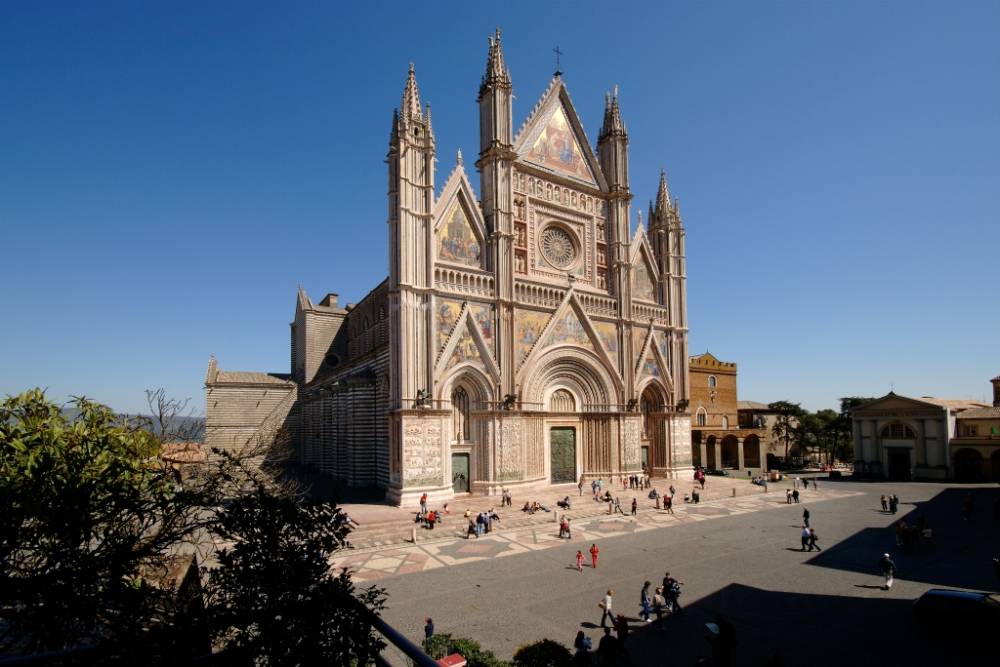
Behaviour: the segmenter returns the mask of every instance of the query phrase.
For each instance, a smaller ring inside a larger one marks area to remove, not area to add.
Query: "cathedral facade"
[[[435,181],[435,140],[429,108],[422,106],[412,65],[391,128],[388,155],[388,277],[358,304],[341,307],[334,293],[315,303],[300,288],[291,329],[291,371],[288,375],[223,371],[212,358],[206,380],[206,444],[226,448],[286,432],[300,461],[353,486],[382,488],[392,502],[409,504],[423,493],[438,501],[463,493],[494,494],[502,487],[525,489],[645,470],[657,476],[687,475],[692,467],[684,231],[678,206],[662,173],[655,199],[633,235],[627,135],[616,92],[606,97],[596,149],[592,149],[559,72],[516,133],[512,111],[513,87],[498,32],[491,40],[479,97],[478,197],[460,154],[442,186]]]

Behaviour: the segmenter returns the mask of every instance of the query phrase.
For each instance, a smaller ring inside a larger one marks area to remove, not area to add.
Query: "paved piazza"
[[[932,484],[878,484],[830,482],[804,492],[802,505],[785,505],[783,486],[771,485],[772,493],[717,500],[697,506],[681,505],[674,515],[642,510],[637,518],[596,516],[575,521],[573,540],[559,540],[555,523],[511,529],[478,539],[450,539],[346,554],[334,564],[352,569],[359,584],[379,583],[389,594],[385,619],[414,640],[422,638],[423,618],[433,616],[437,630],[475,639],[508,660],[518,646],[547,636],[568,645],[581,628],[597,643],[600,636],[598,603],[607,588],[615,589],[615,609],[631,618],[632,633],[627,644],[633,665],[692,665],[699,656],[712,657],[703,624],[722,612],[733,622],[739,640],[734,664],[759,665],[776,651],[785,664],[945,664],[962,650],[975,657],[978,641],[919,635],[912,630],[910,602],[928,588],[943,586],[997,591],[997,580],[991,560],[1000,550],[994,504],[1000,497],[997,487],[949,487]],[[684,614],[667,619],[662,627],[639,622],[639,589],[646,578],[657,585],[667,570],[684,582]],[[932,550],[907,552],[896,547],[892,523],[904,517],[913,524],[921,513],[935,532],[937,546]],[[875,561],[886,550],[894,555],[900,573],[891,592],[880,591]],[[808,506],[823,552],[803,553],[798,549],[802,510]],[[595,541],[601,550],[599,568],[577,572],[573,561],[576,549],[585,549]],[[897,516],[880,512],[878,495],[895,492],[902,502]],[[961,501],[969,491],[976,496],[974,521],[961,521]]]

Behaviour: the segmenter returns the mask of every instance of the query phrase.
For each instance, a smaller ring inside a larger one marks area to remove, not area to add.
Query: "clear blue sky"
[[[226,369],[288,371],[288,329],[298,283],[316,298],[336,290],[344,302],[357,300],[386,275],[385,154],[393,107],[398,104],[409,61],[415,61],[422,98],[432,103],[441,185],[459,148],[470,158],[477,151],[477,92],[490,33],[499,24],[515,88],[518,126],[539,97],[554,69],[552,47],[562,48],[565,79],[593,143],[600,123],[604,92],[617,83],[630,133],[632,189],[643,208],[664,166],[682,206],[687,230],[691,349],[739,362],[741,398],[763,401],[790,398],[814,409],[833,405],[841,395],[899,393],[983,398],[1000,367],[1000,211],[1000,2],[790,2],[546,3],[120,2],[0,2],[0,244],[0,395],[42,385],[57,399],[82,392],[122,410],[140,410],[143,388],[161,386],[203,408],[203,375],[211,352]]]

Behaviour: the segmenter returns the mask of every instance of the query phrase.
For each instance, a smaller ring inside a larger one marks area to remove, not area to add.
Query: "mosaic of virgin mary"
[[[479,266],[480,262],[481,249],[461,206],[456,206],[448,220],[439,233],[439,256],[442,260],[461,263],[472,266]]]

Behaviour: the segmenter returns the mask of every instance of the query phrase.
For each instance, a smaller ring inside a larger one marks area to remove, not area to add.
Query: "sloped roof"
[[[964,419],[967,418],[1000,418],[1000,406],[988,406],[990,407],[974,408],[968,409],[960,413],[959,417]]]
[[[267,385],[275,385],[286,386],[291,383],[289,374],[255,372],[229,371],[225,371],[219,370],[215,382],[220,383],[254,384]]]
[[[957,412],[965,411],[970,409],[979,408],[990,407],[989,404],[971,399],[963,399],[943,398],[927,396],[921,396],[919,400],[941,406]]]
[[[768,404],[752,401],[739,400],[737,403],[737,409],[740,410],[758,410],[756,411],[770,410]]]

